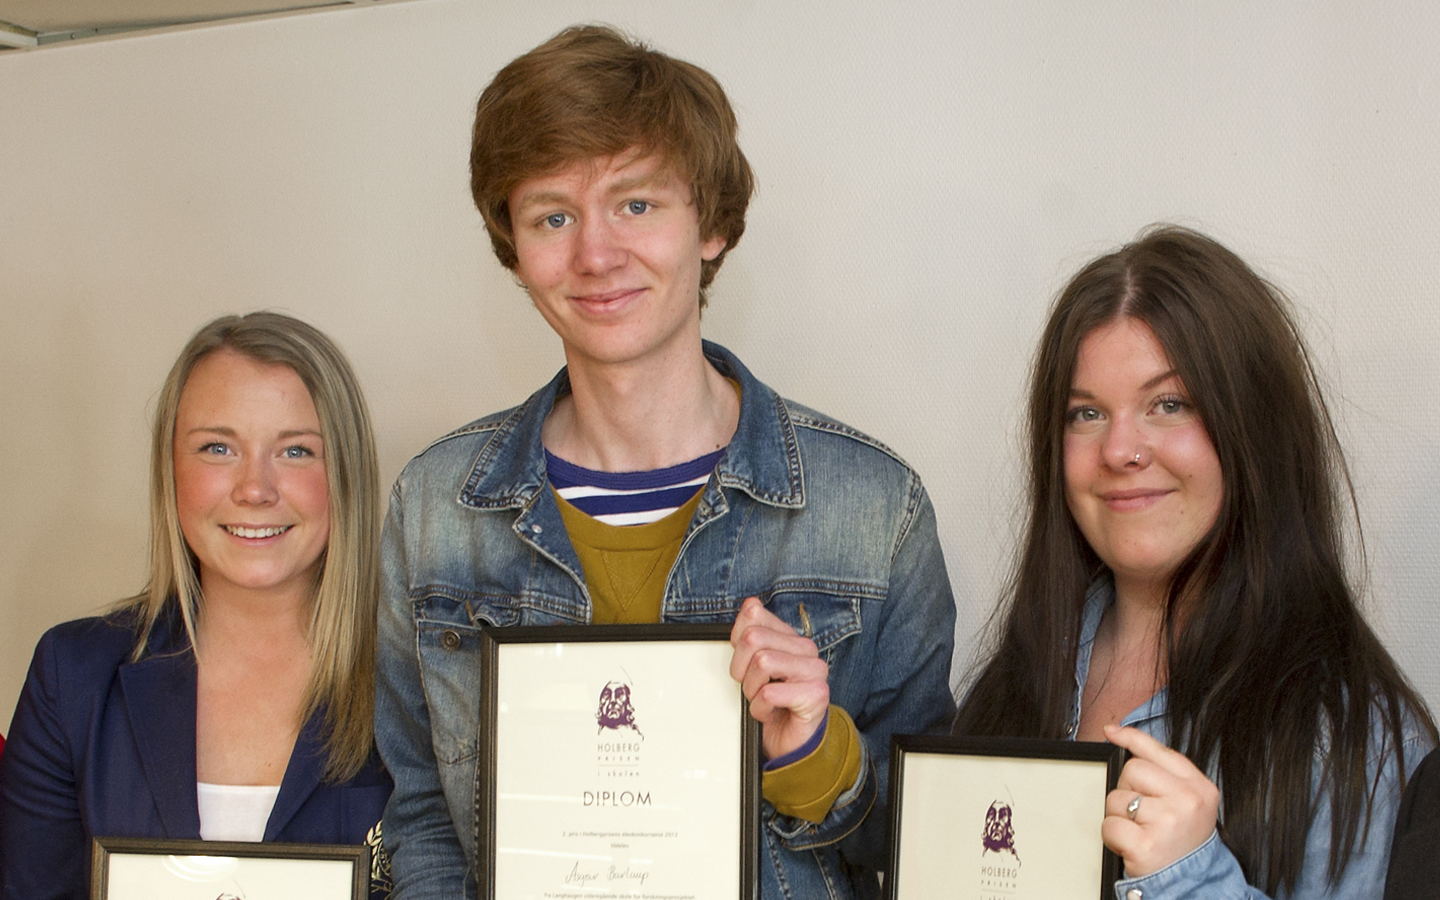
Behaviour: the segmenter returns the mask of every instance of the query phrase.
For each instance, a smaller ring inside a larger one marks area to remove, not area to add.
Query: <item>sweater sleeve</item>
[[[855,783],[861,768],[860,738],[854,722],[842,708],[832,704],[829,709],[824,736],[814,751],[796,761],[765,772],[762,777],[762,794],[781,813],[817,823],[822,820],[838,796]]]

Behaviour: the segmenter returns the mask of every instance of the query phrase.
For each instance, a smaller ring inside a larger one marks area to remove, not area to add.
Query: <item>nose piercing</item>
[[[1137,465],[1140,463],[1141,455],[1138,451],[1134,456],[1133,463]]]

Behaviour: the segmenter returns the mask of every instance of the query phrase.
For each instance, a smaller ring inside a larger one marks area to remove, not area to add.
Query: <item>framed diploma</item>
[[[730,676],[729,625],[645,625],[486,628],[482,635],[481,757],[477,772],[476,847],[479,896],[515,900],[575,900],[579,898],[629,898],[633,900],[758,900],[757,856],[759,835],[759,725],[750,717],[740,686]]]
[[[364,845],[338,845],[224,842],[96,837],[92,846],[91,900],[328,900],[366,900],[370,883],[370,848]]]
[[[890,791],[890,867],[884,880],[887,900],[915,900],[945,896],[992,900],[1086,900],[1113,898],[1113,883],[1119,876],[1119,859],[1102,844],[1101,832],[1106,794],[1116,785],[1124,759],[1124,749],[1105,743],[940,737],[892,736]]]

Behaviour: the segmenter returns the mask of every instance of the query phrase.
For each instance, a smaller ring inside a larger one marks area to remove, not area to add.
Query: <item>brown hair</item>
[[[341,782],[359,772],[369,757],[373,743],[374,667],[379,580],[378,555],[380,508],[379,467],[367,406],[350,365],[334,342],[312,326],[276,312],[221,317],[200,328],[181,351],[161,390],[152,433],[151,474],[151,558],[149,582],[144,592],[119,604],[137,614],[141,623],[133,658],[141,658],[154,623],[172,610],[178,613],[194,647],[196,622],[203,605],[196,559],[186,543],[179,522],[174,473],[174,435],[180,399],[191,371],[198,362],[222,347],[259,362],[284,365],[295,371],[307,388],[317,412],[324,441],[330,529],[323,567],[316,589],[309,634],[313,665],[301,717],[302,722],[318,709],[325,710],[326,778]]]
[[[700,303],[729,250],[733,249],[744,232],[746,210],[754,185],[753,173],[737,142],[737,119],[718,81],[702,68],[660,53],[603,25],[572,26],[506,65],[483,91],[477,105],[470,158],[472,195],[485,223],[499,262],[513,271],[518,262],[508,204],[509,193],[525,179],[550,173],[573,163],[637,148],[644,154],[659,153],[689,185],[698,215],[701,238],[724,237],[726,244],[715,259],[701,262]]]
[[[1172,575],[1160,654],[1167,660],[1167,723],[1172,743],[1217,780],[1222,794],[1222,836],[1251,882],[1271,894],[1295,889],[1314,813],[1314,784],[1329,792],[1331,813],[1330,878],[1336,883],[1365,832],[1375,788],[1372,771],[1392,755],[1404,780],[1403,729],[1412,721],[1436,737],[1427,709],[1363,618],[1344,568],[1342,521],[1355,505],[1346,465],[1306,350],[1282,295],[1224,246],[1194,231],[1163,225],[1085,266],[1059,294],[1034,360],[1028,409],[1029,505],[1024,542],[1006,600],[993,621],[990,654],[956,717],[956,733],[1063,738],[1073,711],[1077,644],[1087,589],[1107,572],[1070,515],[1065,499],[1063,429],[1080,343],[1093,329],[1126,316],[1146,323],[1168,355],[1213,440],[1224,477],[1224,498],[1214,527]],[[1384,738],[1379,750],[1370,745],[1373,721]],[[1187,603],[1183,622],[1174,614],[1182,597]]]

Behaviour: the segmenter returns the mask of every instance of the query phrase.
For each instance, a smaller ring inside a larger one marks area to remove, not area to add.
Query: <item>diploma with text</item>
[[[755,868],[758,833],[758,729],[746,710],[741,689],[727,674],[731,655],[727,626],[655,625],[492,628],[485,630],[481,654],[484,671],[476,842],[480,895],[511,900],[569,900],[573,898],[622,898],[632,900],[747,900],[759,896]]]

